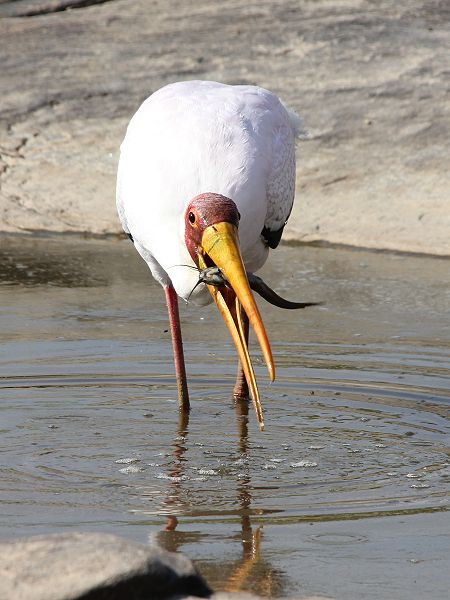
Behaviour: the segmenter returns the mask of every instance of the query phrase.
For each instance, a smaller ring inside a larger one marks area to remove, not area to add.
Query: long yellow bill
[[[262,409],[253,368],[249,355],[240,315],[241,304],[257,337],[272,381],[275,377],[275,369],[270,346],[260,314],[249,285],[239,248],[237,229],[233,224],[222,222],[207,227],[203,233],[199,253],[199,265],[201,269],[211,266],[207,261],[207,256],[220,269],[235,294],[228,293],[224,294],[219,288],[209,285],[208,288],[222,315],[236,347],[253,401],[260,429],[263,429]]]

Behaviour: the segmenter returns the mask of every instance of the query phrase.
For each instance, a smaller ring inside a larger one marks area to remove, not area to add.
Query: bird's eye
[[[189,212],[188,218],[191,223],[195,223],[196,218],[194,213],[193,212]]]

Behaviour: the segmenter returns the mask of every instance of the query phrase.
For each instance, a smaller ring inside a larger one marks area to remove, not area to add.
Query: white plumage
[[[178,295],[186,299],[198,281],[198,273],[185,265],[195,266],[184,242],[184,212],[190,200],[201,193],[212,192],[221,194],[234,200],[241,215],[239,234],[241,252],[247,270],[254,271],[260,268],[267,258],[268,245],[261,235],[263,228],[273,231],[280,230],[289,216],[294,198],[295,176],[295,139],[300,123],[298,116],[285,107],[275,95],[263,88],[252,86],[232,86],[206,81],[192,81],[171,84],[152,94],[141,106],[130,122],[121,150],[117,184],[117,208],[124,230],[132,236],[137,249],[149,266],[155,278],[164,286],[172,283]],[[197,287],[191,298],[197,305],[212,301],[205,285]]]

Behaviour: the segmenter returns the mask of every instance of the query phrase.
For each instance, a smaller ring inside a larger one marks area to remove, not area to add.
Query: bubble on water
[[[190,478],[185,475],[179,476],[171,476],[165,473],[162,472],[155,475],[155,478],[167,480],[173,482],[179,482],[184,481],[189,479]]]
[[[421,477],[417,474],[413,473],[409,473],[405,476],[408,478],[418,478]]]
[[[207,477],[203,476],[199,477],[192,478],[192,481],[207,481]]]
[[[118,459],[114,462],[117,464],[132,464],[140,461],[139,460],[139,459],[135,457],[127,457],[129,458],[124,458]]]
[[[380,443],[376,443],[375,446],[375,448],[384,448],[387,446],[384,444]]]
[[[238,458],[240,459],[236,459],[233,464],[236,466],[243,466],[247,464],[248,462],[248,460],[244,458]]]
[[[201,475],[217,475],[218,473],[219,472],[213,469],[206,469],[200,468],[197,472]]]
[[[313,444],[315,445],[310,445],[309,448],[311,450],[320,450],[325,448],[325,446],[323,445],[317,444]]]
[[[268,470],[275,470],[277,469],[277,465],[272,463],[265,463],[267,464],[263,465],[263,469]]]
[[[119,472],[125,474],[134,474],[142,472],[144,470],[140,467],[135,465],[129,465],[129,466],[119,469]]]
[[[399,474],[396,472],[387,472],[386,475],[390,477],[396,476]]]
[[[421,482],[416,482],[418,483],[414,483],[409,487],[416,489],[423,489],[431,487],[429,486],[431,485]]]
[[[287,459],[283,458],[270,458],[269,460],[270,462],[279,463],[283,462]]]
[[[160,466],[159,463],[151,462],[146,464],[151,467],[156,467]]]
[[[317,467],[318,463],[313,461],[305,460],[301,460],[301,461],[293,463],[290,464],[291,467],[296,468],[308,468]]]

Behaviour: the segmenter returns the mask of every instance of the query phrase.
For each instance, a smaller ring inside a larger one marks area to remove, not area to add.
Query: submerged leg
[[[236,381],[233,391],[233,396],[236,400],[241,399],[249,399],[249,390],[245,375],[240,361],[239,360],[237,372]],[[241,307],[241,318],[243,326],[245,339],[248,348],[249,330],[249,320],[244,310]]]
[[[172,340],[174,360],[178,391],[179,410],[186,413],[190,408],[183,348],[181,330],[181,326],[178,305],[178,298],[174,288],[171,284],[164,287],[168,310],[170,325]]]

